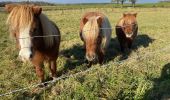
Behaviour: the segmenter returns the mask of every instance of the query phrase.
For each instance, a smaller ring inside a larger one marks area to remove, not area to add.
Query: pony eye
[[[35,29],[30,30],[30,35],[35,34],[37,30],[37,28],[33,28]]]
[[[37,28],[34,28],[33,32],[36,32],[37,30]]]

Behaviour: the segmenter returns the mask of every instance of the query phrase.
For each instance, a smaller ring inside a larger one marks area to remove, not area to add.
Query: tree
[[[120,0],[111,0],[111,2],[117,2],[115,3],[119,4]]]
[[[120,0],[121,4],[122,8],[123,6],[123,5],[126,0]]]
[[[124,2],[128,1],[126,0],[111,0],[111,2],[116,2],[117,4],[121,3],[121,7],[123,7]]]
[[[131,2],[133,7],[135,7],[136,1],[138,0],[129,0],[129,2]]]

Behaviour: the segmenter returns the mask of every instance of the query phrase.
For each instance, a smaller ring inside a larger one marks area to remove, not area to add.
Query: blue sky
[[[112,0],[29,0],[32,1],[45,1],[57,3],[108,3]],[[136,3],[154,3],[160,1],[158,0],[137,0],[138,2]],[[0,0],[1,1],[28,1],[26,0]]]

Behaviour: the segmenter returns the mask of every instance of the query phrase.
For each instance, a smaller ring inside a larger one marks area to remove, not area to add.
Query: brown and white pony
[[[120,43],[121,51],[124,52],[125,48],[129,47],[128,48],[130,49],[135,38],[137,36],[138,28],[137,20],[136,19],[137,13],[123,13],[123,17],[119,20],[115,28],[116,28],[116,33],[119,43]]]
[[[82,18],[80,24],[80,37],[84,44],[86,51],[86,58],[90,63],[90,67],[92,63],[93,62],[97,60],[98,60],[101,65],[104,59],[105,50],[106,50],[109,44],[111,37],[112,30],[111,27],[110,23],[108,19],[104,14],[97,12],[87,12]]]
[[[53,78],[57,77],[56,76],[56,61],[58,57],[59,48],[60,42],[60,32],[57,26],[46,17],[46,15],[42,14],[42,8],[38,6],[30,5],[29,5],[9,4],[5,6],[5,8],[9,13],[9,15],[7,19],[7,24],[9,27],[10,34],[16,38],[17,47],[19,48],[19,57],[20,57],[22,61],[31,61],[32,63],[35,67],[36,72],[42,83],[44,80],[44,73],[42,69],[44,61],[46,61],[49,63],[49,67]]]

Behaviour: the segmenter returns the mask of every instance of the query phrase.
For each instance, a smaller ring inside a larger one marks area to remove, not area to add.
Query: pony
[[[136,18],[137,14],[138,13],[123,13],[123,17],[119,20],[115,28],[117,37],[120,44],[121,51],[124,52],[125,48],[129,48],[129,50],[132,46],[132,44],[134,40],[137,35],[138,31],[138,26]]]
[[[9,28],[10,34],[16,39],[16,43],[17,47],[19,50],[19,58],[24,62],[30,62],[35,66],[35,70],[37,75],[38,76],[41,83],[45,81],[44,77],[44,73],[42,68],[44,65],[45,60],[49,65],[49,67],[53,79],[57,77],[56,74],[56,65],[57,65],[56,61],[58,57],[59,48],[60,42],[60,33],[59,29],[52,21],[47,18],[47,16],[42,13],[42,8],[38,6],[34,5],[30,5],[12,4],[8,4],[4,6],[8,13],[9,11],[9,15],[7,19],[7,24]]]
[[[112,30],[111,27],[110,23],[108,19],[104,14],[97,12],[88,12],[84,14],[85,15],[81,18],[80,25],[80,34],[79,34],[81,39],[84,43],[84,47],[86,51],[86,52],[85,56],[88,61],[90,65],[91,66],[93,62],[94,62],[98,61],[101,65],[103,63],[105,51],[106,51],[110,41],[111,37]]]

